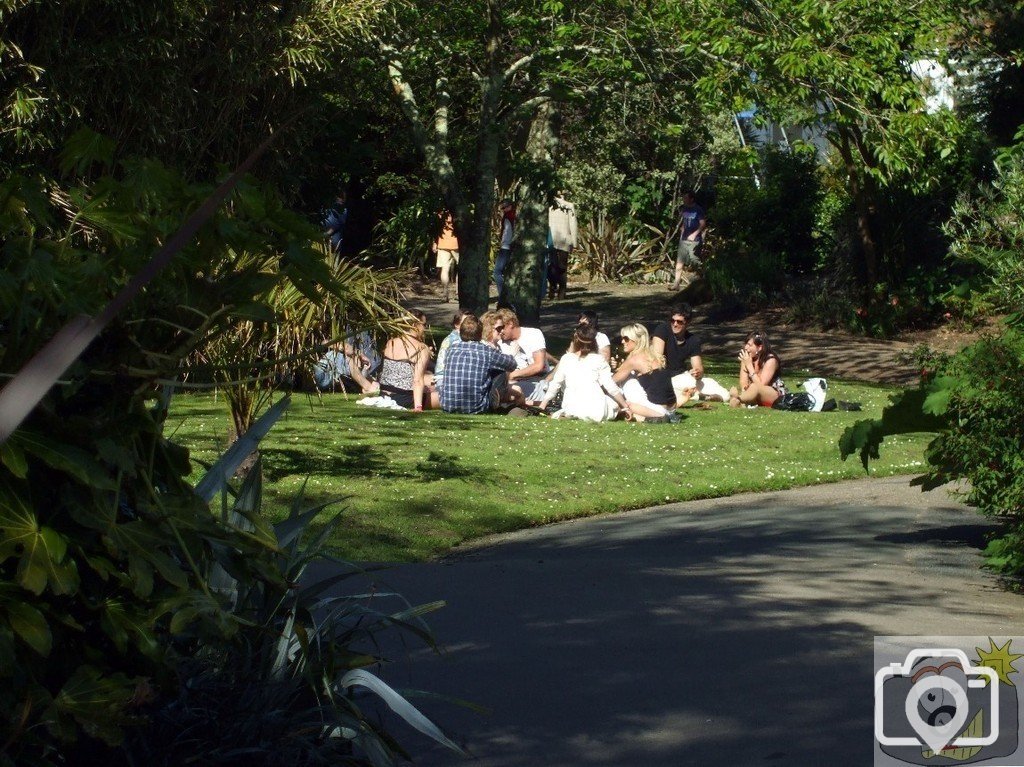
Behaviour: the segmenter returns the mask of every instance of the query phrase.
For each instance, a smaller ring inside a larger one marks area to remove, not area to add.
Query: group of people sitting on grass
[[[454,315],[451,333],[442,342],[435,358],[426,340],[427,318],[417,310],[407,332],[389,339],[379,357],[366,333],[353,336],[335,348],[319,363],[315,382],[322,390],[339,382],[345,389],[389,397],[398,406],[416,411],[438,409],[451,413],[473,414],[507,411],[516,408],[546,412],[555,417],[600,422],[614,419],[668,421],[677,420],[675,410],[692,400],[726,402],[733,406],[771,406],[785,393],[779,356],[773,352],[765,332],[751,332],[739,354],[738,385],[728,390],[704,374],[700,338],[689,330],[693,312],[688,304],[678,304],[652,334],[640,322],[626,325],[620,329],[621,359],[613,362],[610,338],[599,330],[597,313],[585,310],[580,316],[567,352],[559,359],[550,355],[541,329],[521,326],[514,311],[504,308],[477,316],[463,309]]]

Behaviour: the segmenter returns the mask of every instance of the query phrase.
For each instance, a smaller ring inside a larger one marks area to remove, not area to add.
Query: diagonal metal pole
[[[0,392],[0,444],[6,441],[65,372],[120,311],[169,264],[175,255],[189,242],[199,229],[214,213],[231,191],[276,138],[276,133],[267,137],[201,205],[183,224],[135,277],[119,291],[106,307],[95,317],[80,315],[71,320],[57,332],[53,338],[28,361]]]

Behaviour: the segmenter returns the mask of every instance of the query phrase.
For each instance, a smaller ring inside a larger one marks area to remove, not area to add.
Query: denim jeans
[[[502,300],[504,292],[504,272],[507,266],[511,256],[511,249],[503,248],[498,251],[496,258],[492,276],[498,291],[498,302]]]

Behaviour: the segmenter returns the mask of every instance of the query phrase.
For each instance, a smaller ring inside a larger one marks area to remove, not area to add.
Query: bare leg
[[[445,302],[448,302],[450,298],[450,277],[451,263],[449,262],[440,267],[440,277],[443,293],[443,298]]]
[[[634,402],[630,402],[630,410],[634,416],[640,416],[644,418],[659,418],[664,417],[668,411],[667,407],[656,410]]]

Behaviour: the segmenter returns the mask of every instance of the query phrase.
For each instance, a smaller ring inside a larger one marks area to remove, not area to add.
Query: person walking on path
[[[704,208],[696,203],[695,196],[693,190],[687,190],[683,196],[683,206],[681,212],[680,224],[681,228],[679,245],[676,258],[674,280],[668,289],[677,291],[681,286],[684,270],[694,271],[699,267],[703,241],[703,234],[707,225],[706,214]]]
[[[501,228],[499,250],[496,258],[492,277],[497,287],[499,305],[503,305],[504,291],[504,273],[511,257],[515,230],[516,212],[514,203],[510,200],[503,200],[500,205],[501,217]]]
[[[455,293],[458,294],[457,283],[457,270],[459,262],[459,243],[454,231],[453,218],[450,212],[443,212],[441,216],[442,226],[439,236],[432,244],[432,250],[436,258],[436,265],[440,270],[440,277],[443,293],[443,299],[447,304],[451,299],[451,275],[455,273]]]
[[[564,299],[566,295],[568,266],[571,253],[578,244],[578,228],[576,211],[574,205],[566,200],[563,192],[558,192],[548,212],[548,219],[552,250],[549,271],[548,298]]]

